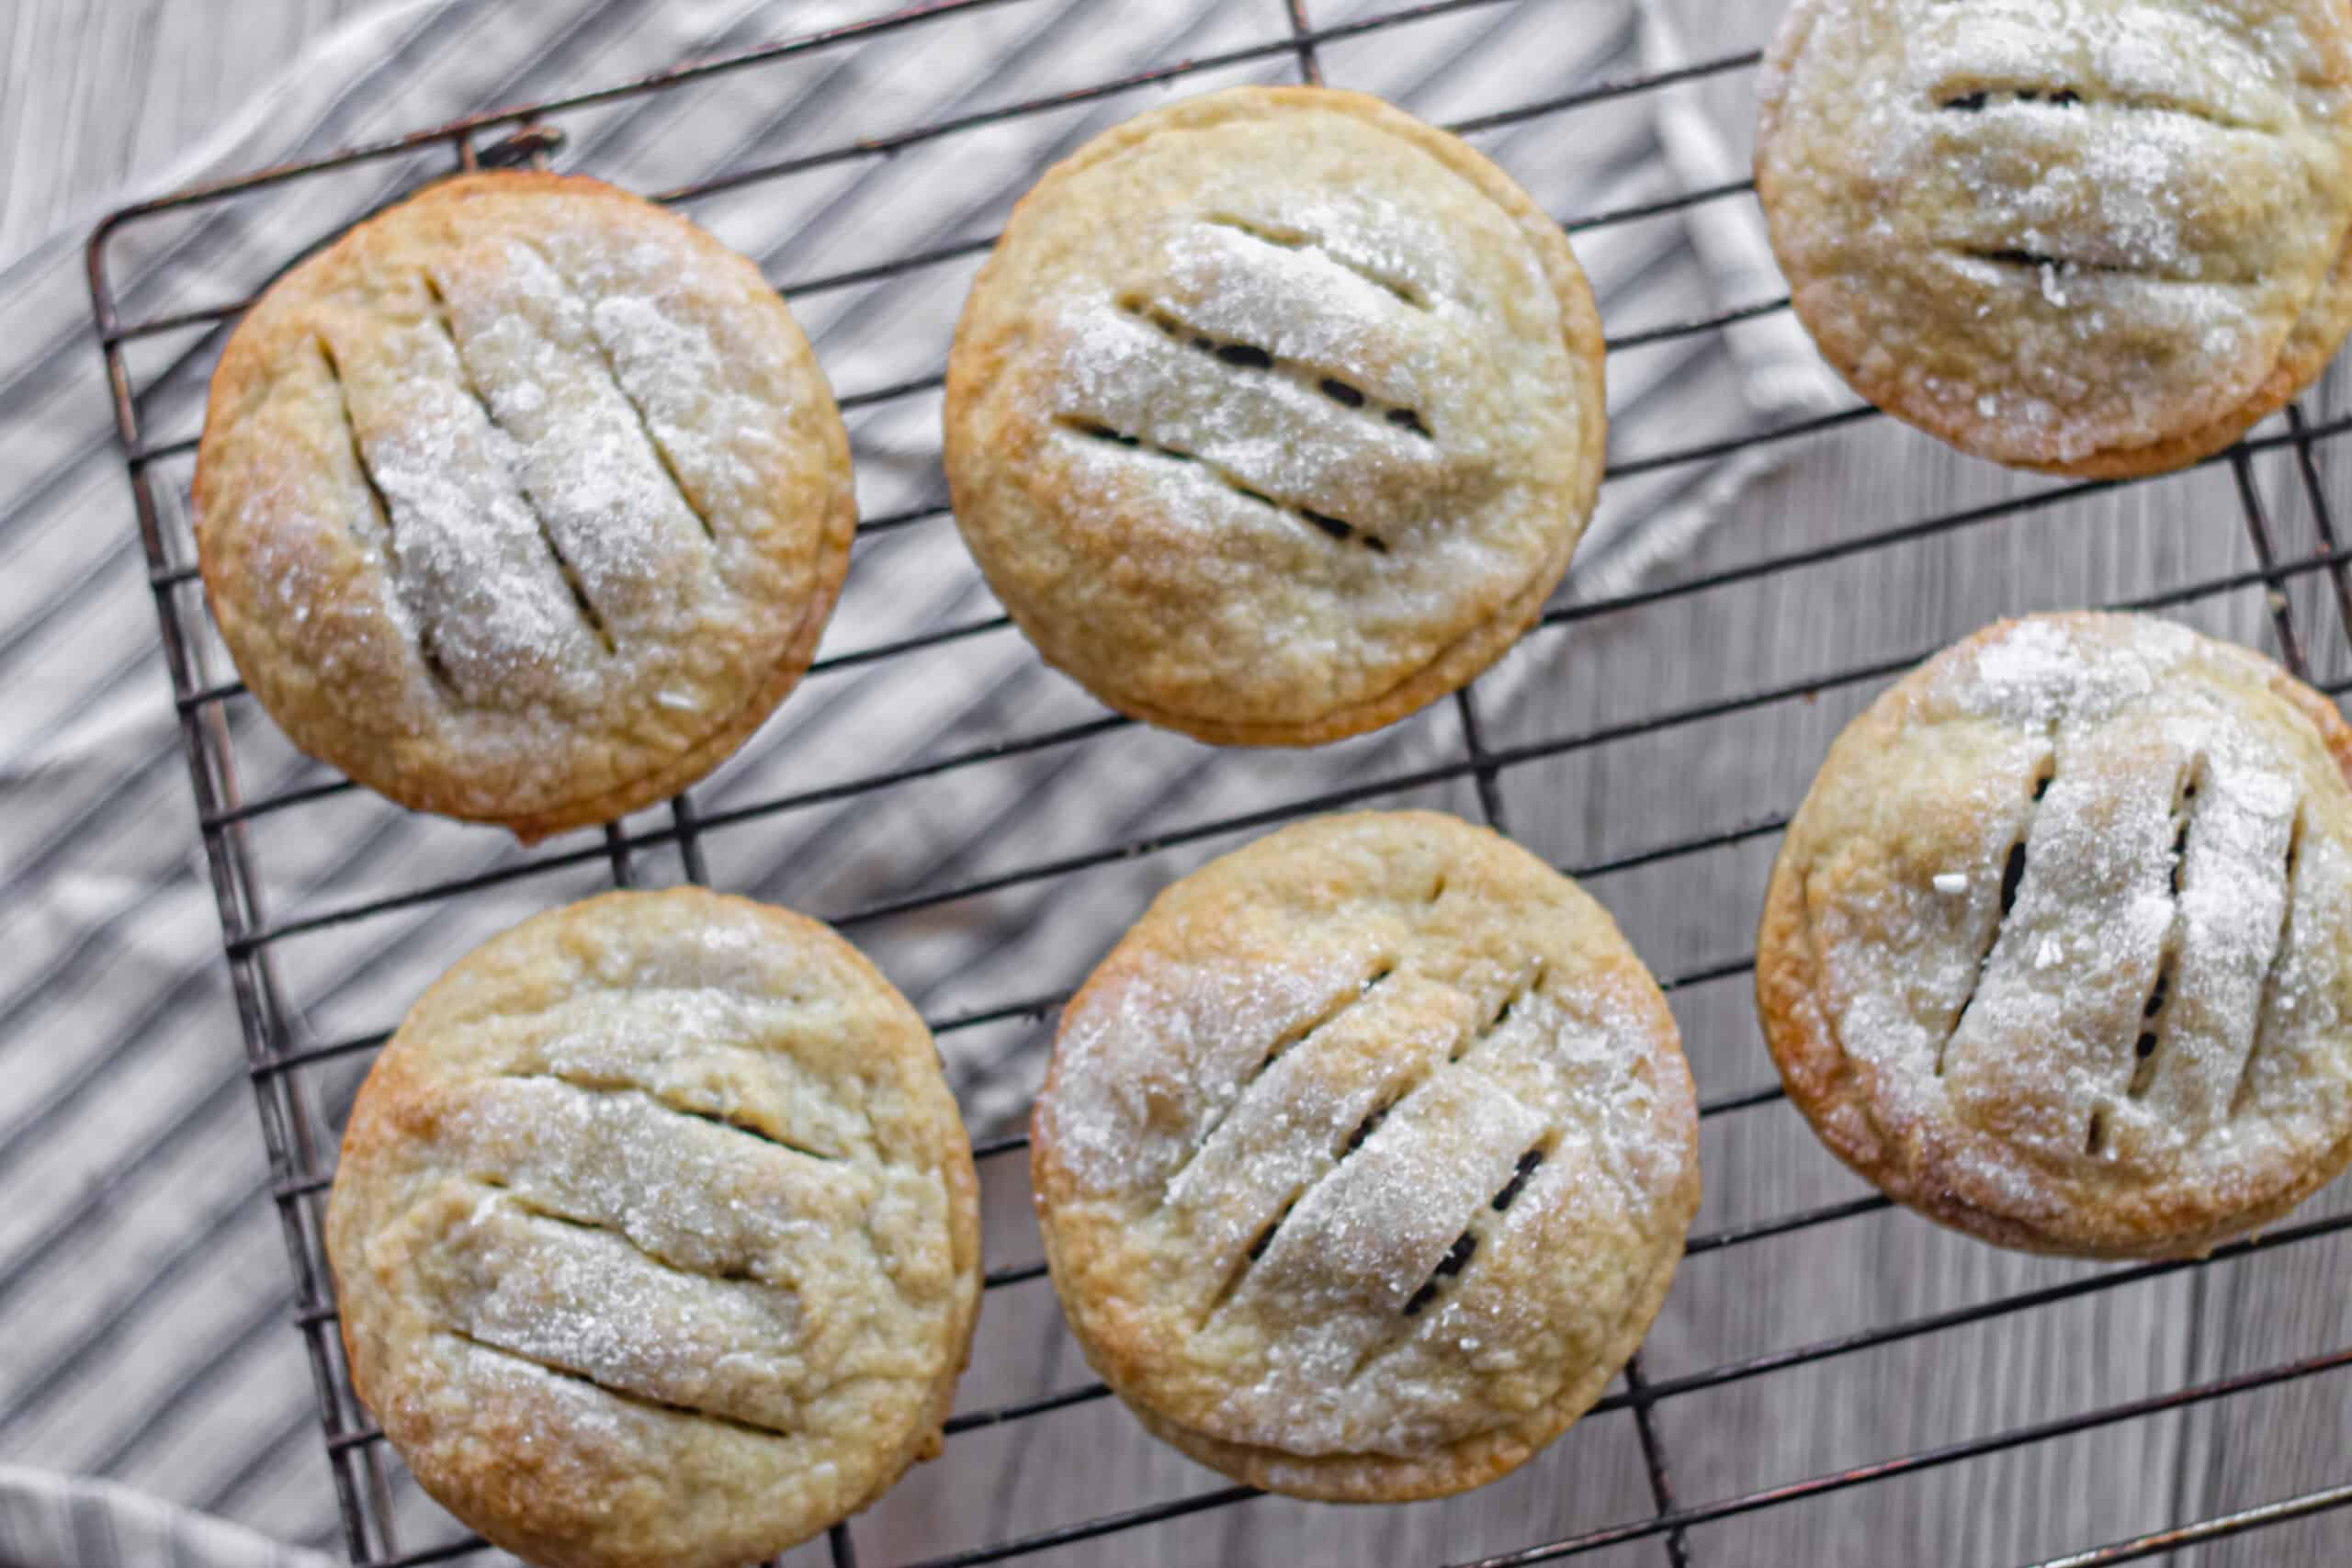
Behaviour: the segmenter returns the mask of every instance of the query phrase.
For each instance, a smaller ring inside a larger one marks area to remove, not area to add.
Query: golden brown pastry
[[[1871,402],[1969,452],[2017,466],[2076,475],[2117,477],[2165,471],[2222,448],[2317,377],[2352,323],[2352,6],[2327,0],[1798,0],[1766,57],[1756,179],[1797,311],[1829,362]]]
[[[1560,230],[1506,175],[1458,140],[1365,96],[1313,88],[1240,87],[1160,107],[1098,137],[1047,174],[1022,202],[966,303],[947,371],[944,455],[957,523],[993,591],[1046,659],[1120,712],[1216,742],[1313,745],[1384,726],[1454,690],[1494,661],[1539,615],[1591,513],[1603,459],[1602,339],[1588,286]]]
[[[921,1018],[854,949],[821,924],[745,900],[686,889],[606,895],[527,920],[467,955],[420,999],[370,1072],[352,1112],[325,1224],[352,1382],[426,1491],[492,1541],[550,1568],[719,1568],[770,1556],[868,1505],[914,1460],[934,1454],[972,1331],[979,1284],[976,1181],[969,1146]]]
[[[1839,738],[1789,829],[1773,873],[1758,942],[1758,992],[1767,1039],[1791,1096],[1834,1153],[1892,1196],[1946,1224],[2007,1247],[2092,1257],[2190,1256],[2280,1216],[2352,1160],[2352,736],[2332,704],[2256,654],[2148,617],[2078,614],[2001,623],[1947,650],[1890,689]]]
[[[854,521],[846,437],[826,384],[787,310],[753,266],[678,216],[595,180],[494,172],[447,180],[369,220],[274,285],[232,334],[213,380],[196,478],[197,531],[207,596],[239,672],[295,744],[404,806],[508,826],[523,839],[608,820],[676,792],[715,767],[759,726],[805,671],[839,590]]]
[[[1455,1493],[1508,1473],[1577,1419],[1636,1348],[1665,1297],[1700,1193],[1692,1084],[1664,997],[1603,910],[1562,875],[1498,836],[1442,814],[1396,811],[1323,818],[1287,828],[1216,861],[1165,890],[1067,1007],[1034,1122],[1033,1174],[1052,1279],[1090,1363],[1154,1433],[1199,1461],[1259,1487],[1332,1501],[1395,1501]]]

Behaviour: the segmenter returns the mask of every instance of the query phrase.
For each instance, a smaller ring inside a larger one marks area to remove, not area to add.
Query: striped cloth
[[[0,1472],[0,1563],[278,1563],[263,1538],[340,1550],[341,1537],[255,1126],[211,897],[82,279],[83,222],[0,265],[0,1459],[112,1481],[262,1532],[191,1528],[119,1489]],[[1462,731],[1451,707],[1313,754],[1236,754],[1117,724],[1005,630],[992,628],[923,652],[822,670],[695,800],[708,816],[1063,729],[1064,741],[869,793],[803,799],[707,836],[716,885],[838,917],[934,1020],[1066,989],[1156,886],[1232,838],[893,914],[881,906],[1456,758]],[[888,279],[794,291],[795,284],[989,236],[1046,162],[1165,95],[1148,87],[746,186],[685,207],[786,287],[850,413],[865,516],[925,515],[861,539],[826,658],[997,614],[944,514],[934,390],[860,401],[854,394],[935,376],[976,258],[969,253]],[[564,116],[557,164],[652,191],[1287,36],[1283,0],[1008,0],[856,43]],[[261,166],[854,18],[865,7],[665,0],[427,0],[367,16],[186,159],[84,215],[206,175]],[[1672,63],[1676,45],[1636,0],[1490,3],[1323,48],[1329,76],[1448,122]],[[299,1045],[389,1028],[428,979],[488,931],[608,882],[593,860],[314,931],[272,948]],[[446,147],[292,184],[127,231],[108,255],[127,322],[250,294],[294,251],[449,165]],[[410,817],[349,791],[261,819],[252,841],[270,920],[289,920],[598,844],[576,834],[526,855],[495,832]],[[1677,90],[1495,126],[1476,141],[1564,218],[1637,206],[1736,176],[1734,155]],[[1611,412],[1661,444],[1736,434],[1821,406],[1821,373],[1783,318],[1612,357]],[[1748,203],[1714,203],[1677,217],[1579,230],[1576,241],[1616,333],[1665,325],[1780,292]],[[1706,523],[1760,458],[1745,457],[1612,485],[1566,592],[1621,590]],[[950,1032],[942,1046],[976,1131],[1016,1115],[1039,1073],[1044,1032],[1033,1016]],[[130,354],[151,442],[194,434],[218,334],[198,327],[138,341]],[[245,699],[226,707],[247,798],[329,782]],[[1551,635],[1514,653],[1478,689],[1491,714],[1558,672],[1571,639]],[[355,1054],[305,1074],[324,1149],[368,1060]],[[1285,51],[1187,77],[1182,89],[1296,78]],[[187,458],[155,465],[169,528],[184,536]],[[1319,26],[1375,15],[1401,0],[1311,0]],[[649,885],[687,874],[675,852],[649,850],[629,869]],[[404,1540],[429,1544],[454,1529],[412,1499]],[[1466,783],[1411,797],[1475,812]],[[209,679],[234,673],[210,646]]]
[[[48,1568],[51,1565],[138,1565],[141,1568],[326,1568],[335,1559],[281,1544],[238,1525],[197,1515],[119,1483],[20,1466],[0,1465],[0,1568]]]

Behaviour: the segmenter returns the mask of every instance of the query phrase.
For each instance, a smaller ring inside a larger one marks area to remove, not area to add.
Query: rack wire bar
[[[2352,1505],[2352,1484],[2324,1489],[2139,1537],[2062,1558],[2047,1560],[2034,1568],[2098,1568],[2168,1555],[2186,1547],[2278,1525]]]
[[[500,852],[460,875],[363,901],[272,913],[254,863],[254,833],[352,791],[350,782],[303,768],[248,794],[233,760],[232,725],[248,697],[238,682],[207,680],[195,633],[197,570],[166,527],[156,485],[196,439],[148,430],[126,345],[178,330],[204,331],[149,387],[197,366],[257,295],[123,321],[108,247],[124,229],[169,212],[208,209],[208,225],[240,194],[441,147],[458,170],[548,162],[567,114],[1036,0],[924,0],[859,20],[534,102],[515,103],[333,154],[194,186],[109,214],[90,238],[87,259],[96,324],[194,798],[269,1167],[268,1193],[294,1274],[293,1323],[305,1347],[342,1530],[354,1562],[374,1568],[456,1561],[485,1549],[477,1537],[406,1546],[394,1529],[391,1456],[348,1387],[319,1235],[331,1153],[318,1145],[322,1078],[348,1074],[388,1037],[382,1030],[321,1041],[303,1035],[274,970],[279,944],[329,929],[417,910],[533,876],[598,865],[614,886],[632,886],[649,852],[673,850],[688,881],[707,883],[714,840],[750,825],[997,762],[1108,741],[1132,723],[1111,714],[713,811],[682,793],[665,815],[554,854]],[[2185,1274],[2193,1281],[2267,1254],[2352,1233],[2347,1213],[2278,1228],[2197,1258],[2111,1269],[1657,1378],[1636,1358],[1590,1417],[1629,1414],[1651,1501],[1645,1516],[1484,1559],[1463,1568],[1518,1568],[1634,1541],[1658,1540],[1672,1568],[1690,1568],[1698,1526],[2324,1374],[2352,1365],[2352,1348],[1694,1505],[1679,1496],[1657,1406],[1723,1387]],[[1896,675],[1933,650],[1920,649],[1532,740],[1490,745],[1475,682],[1453,700],[1460,748],[1440,761],[859,905],[831,917],[853,928],[1436,784],[1467,782],[1488,825],[1508,830],[1508,779],[1526,764],[1842,691]],[[2260,589],[2284,662],[2308,678],[2314,649],[2352,649],[2352,558],[2322,482],[2318,447],[2352,431],[2352,415],[2320,420],[2290,406],[2283,423],[2200,464],[2228,466],[2254,568],[2154,591],[2134,606],[2170,606]],[[737,165],[656,197],[679,203],[1107,99],[1212,70],[1289,59],[1303,82],[1324,81],[1327,45],[1521,0],[1423,0],[1317,27],[1307,0],[1267,0],[1265,38],[1045,96],[979,107],[799,156]],[[2070,504],[2119,487],[2106,480],[2063,483],[1548,609],[1542,628],[1575,626],[2015,519],[2064,520]],[[2038,1568],[2089,1568],[2167,1555],[2183,1548],[2352,1506],[2352,1481],[2050,1560]],[[1224,1485],[975,1546],[913,1567],[964,1568],[1095,1540],[1253,1499],[1254,1489]],[[1758,54],[1742,51],[1645,75],[1611,78],[1453,122],[1466,136],[1755,66]],[[1800,442],[1882,417],[1860,405],[1615,461],[1610,481],[1698,464],[1766,444]],[[1886,1212],[1888,1200],[1866,1192],[1714,1228],[1689,1238],[1692,1260]],[[1786,827],[1786,810],[1770,809],[1563,868],[1600,877],[1770,838]],[[791,299],[883,281],[981,254],[992,232],[782,283]],[[2280,544],[2254,464],[2272,452],[2287,454],[2317,543],[2299,553]],[[1110,1391],[1092,1382],[955,1415],[949,1435],[992,1429],[1102,1401]],[[1749,196],[1743,178],[1561,219],[1577,234]],[[1788,310],[1784,295],[1616,334],[1611,354],[1697,337]],[[1006,628],[990,615],[830,656],[814,672],[872,666]],[[1050,1020],[1069,991],[1024,994],[929,1021],[935,1034]],[[945,522],[950,509],[939,500],[861,520],[860,538]],[[1754,967],[1743,953],[1662,977],[1670,992],[1737,979]],[[2302,625],[2287,589],[2323,573],[2334,627]],[[937,389],[936,373],[850,392],[843,407],[876,406]],[[1779,1085],[1759,1085],[1702,1100],[1706,1119],[1780,1103]],[[1046,1266],[1034,1259],[989,1269],[989,1290],[1034,1286]],[[18,1393],[19,1409],[50,1399],[83,1349],[71,1347],[56,1376]],[[158,1291],[209,1239],[200,1234],[159,1265],[146,1290]],[[848,1524],[827,1536],[834,1568],[856,1568],[860,1551]],[[1028,1138],[1015,1131],[975,1144],[983,1162],[1023,1153]],[[209,1097],[158,1135],[178,1140],[220,1106]],[[87,1091],[102,1072],[57,1089],[60,1104]],[[2349,674],[2319,682],[2332,696],[2352,691]],[[68,1222],[116,1193],[103,1183]],[[66,1233],[35,1238],[33,1263]],[[594,135],[573,150],[593,162]]]

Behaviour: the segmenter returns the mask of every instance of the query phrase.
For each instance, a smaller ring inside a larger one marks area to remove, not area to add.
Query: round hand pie
[[[1023,199],[967,301],[947,371],[944,457],[957,521],[992,590],[1046,658],[1122,713],[1222,743],[1308,746],[1384,726],[1460,687],[1497,659],[1539,615],[1592,510],[1603,457],[1602,340],[1589,288],[1562,232],[1505,175],[1462,142],[1365,96],[1320,89],[1244,87],[1170,105],[1099,136],[1057,167]]]
[[[2018,466],[2086,476],[2127,476],[2171,469],[2222,448],[2316,377],[2352,325],[2352,9],[2336,0],[1798,0],[1770,51],[1761,82],[1756,179],[1796,310],[1827,358],[1866,399],[1967,451]]]
[[[755,267],[674,214],[588,178],[503,172],[449,179],[362,225],[274,286],[232,336],[212,384],[195,484],[200,563],[211,608],[241,675],[297,745],[404,806],[506,825],[524,839],[611,819],[680,790],[717,765],[759,726],[805,671],[844,574],[854,519],[845,432],[803,336]]]
[[[1888,691],[1840,737],[1788,832],[1772,876],[1759,939],[1757,987],[1767,1039],[1792,1097],[1833,1152],[1894,1198],[1979,1237],[2019,1248],[2096,1257],[2188,1256],[2279,1217],[2352,1159],[2352,735],[2329,702],[2252,652],[2143,617],[2072,614],[2000,624],[1944,652]]]
[[[424,1489],[489,1540],[548,1568],[718,1568],[769,1557],[874,1501],[912,1461],[936,1452],[956,1377],[967,1359],[979,1287],[976,1180],[968,1144],[921,1019],[864,958],[828,928],[781,910],[692,888],[602,897],[536,918],[476,949],[426,992],[373,1067],[352,1111],[325,1224],[352,1382]]]
[[[1047,1256],[1067,1317],[1090,1362],[1152,1432],[1201,1461],[1259,1487],[1332,1501],[1395,1501],[1455,1493],[1508,1473],[1574,1421],[1631,1356],[1662,1303],[1700,1194],[1692,1085],[1665,998],[1604,911],[1569,881],[1506,840],[1445,815],[1405,811],[1327,818],[1291,827],[1220,859],[1164,891],[1067,1008],[1034,1126],[1033,1169]]]

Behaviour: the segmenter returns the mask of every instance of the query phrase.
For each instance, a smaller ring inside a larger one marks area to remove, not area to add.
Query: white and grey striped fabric
[[[239,1525],[196,1514],[117,1483],[0,1463],[0,1568],[47,1568],[52,1564],[136,1564],[145,1568],[329,1568],[334,1558],[279,1543]]]
[[[187,1528],[113,1490],[0,1471],[0,1564],[281,1563],[262,1538],[340,1550],[309,1375],[289,1320],[288,1280],[179,742],[82,277],[86,222],[0,266],[0,1459],[115,1482],[263,1533]],[[1462,739],[1451,708],[1315,754],[1226,754],[1104,718],[1005,629],[897,658],[848,661],[818,673],[695,800],[706,816],[812,795],[711,832],[704,843],[717,885],[837,917],[933,1019],[1067,988],[1156,886],[1229,839],[892,914],[891,903],[1445,761]],[[563,116],[558,164],[652,191],[1288,36],[1283,0],[1008,0],[863,41]],[[303,64],[232,128],[118,201],[804,32],[884,5],[427,0],[375,13]],[[786,286],[989,236],[1046,162],[1168,92],[1157,86],[1107,96],[695,199],[685,209]],[[1449,122],[1672,63],[1676,47],[1633,0],[1519,0],[1326,44],[1328,75]],[[975,257],[967,254],[893,277],[790,296],[849,412],[867,518],[934,509],[943,499],[933,391],[861,401],[856,394],[935,375]],[[299,249],[448,165],[438,150],[280,186],[128,231],[110,255],[127,321],[246,295]],[[293,937],[271,950],[303,1043],[388,1028],[430,976],[487,931],[605,883],[594,861]],[[598,843],[578,834],[527,855],[493,832],[410,817],[346,791],[255,823],[253,847],[271,919],[298,919]],[[1669,92],[1497,126],[1475,139],[1564,219],[1652,203],[1737,174],[1714,130]],[[1820,407],[1820,372],[1783,318],[1660,343],[1612,359],[1611,406],[1679,443],[1733,434]],[[1579,230],[1576,242],[1619,335],[1768,299],[1779,287],[1748,204],[1715,203],[1664,219]],[[941,513],[863,537],[824,655],[850,655],[996,611]],[[1566,593],[1621,589],[1716,513],[1758,457],[1614,483]],[[1045,1036],[1034,1019],[1012,1018],[942,1040],[976,1130],[1000,1125],[1026,1101]],[[131,355],[150,440],[193,434],[219,334],[201,326],[139,341]],[[327,782],[242,697],[226,709],[248,798]],[[1513,654],[1478,689],[1493,713],[1575,658],[1574,638],[1550,636]],[[826,796],[823,787],[1072,728],[1084,735],[878,790]],[[368,1058],[354,1055],[308,1076],[329,1136]],[[1179,90],[1295,76],[1286,51],[1186,77]],[[187,459],[155,465],[170,527],[184,531]],[[1401,0],[1312,0],[1318,26],[1377,15]],[[685,874],[674,852],[643,852],[633,869],[648,884]],[[1410,797],[1472,807],[1459,780]]]

